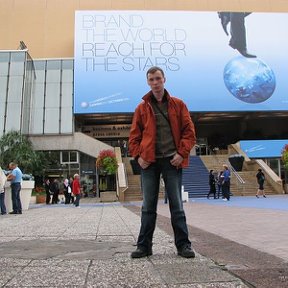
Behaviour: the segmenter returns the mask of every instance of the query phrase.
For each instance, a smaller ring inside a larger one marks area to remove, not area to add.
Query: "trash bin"
[[[236,154],[229,156],[229,158],[228,159],[233,168],[237,171],[242,171],[244,159],[244,156],[240,154]]]

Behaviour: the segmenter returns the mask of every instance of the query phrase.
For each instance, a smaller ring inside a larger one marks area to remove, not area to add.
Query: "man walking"
[[[22,172],[19,168],[17,164],[13,162],[12,161],[9,165],[9,169],[12,170],[11,173],[7,176],[7,180],[10,181],[11,181],[11,187],[12,201],[13,211],[8,214],[22,214],[22,207],[20,197],[21,186],[22,176]]]
[[[188,231],[185,214],[183,207],[181,194],[182,176],[182,168],[188,166],[189,157],[190,151],[196,142],[194,126],[187,108],[183,101],[177,98],[170,96],[169,92],[164,88],[165,80],[164,71],[158,67],[152,67],[146,72],[147,82],[151,89],[142,99],[144,100],[138,105],[135,111],[132,123],[129,140],[129,150],[131,154],[139,164],[141,168],[141,174],[143,197],[141,224],[140,232],[138,238],[136,251],[132,252],[131,258],[139,258],[152,255],[152,240],[156,223],[160,176],[162,174],[167,193],[176,248],[179,255],[186,258],[191,258],[195,257],[195,253],[191,247],[191,243],[188,237]]]

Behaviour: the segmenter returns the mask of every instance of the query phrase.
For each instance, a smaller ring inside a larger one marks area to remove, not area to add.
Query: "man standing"
[[[231,174],[229,169],[227,165],[225,164],[224,163],[223,168],[224,168],[222,176],[223,180],[222,183],[222,190],[223,200],[225,201],[229,201],[230,199],[230,182]]]
[[[194,126],[187,108],[183,101],[170,95],[164,86],[166,80],[163,70],[158,67],[152,67],[146,72],[147,82],[151,89],[142,99],[144,100],[138,105],[135,111],[132,123],[129,140],[129,150],[131,154],[139,164],[141,168],[141,175],[143,195],[141,226],[137,244],[137,250],[131,253],[131,258],[139,258],[152,255],[152,240],[156,223],[160,176],[162,174],[168,197],[171,216],[171,221],[174,232],[175,244],[179,255],[186,258],[191,258],[195,257],[195,253],[191,247],[191,243],[188,237],[188,231],[185,214],[183,207],[181,194],[182,176],[182,168],[188,166],[189,154],[196,141]]]
[[[22,176],[22,172],[19,168],[17,164],[15,162],[11,162],[9,165],[9,169],[13,171],[7,176],[7,180],[10,181],[11,181],[11,187],[12,199],[13,211],[8,214],[22,214],[22,207],[20,197],[21,186]]]

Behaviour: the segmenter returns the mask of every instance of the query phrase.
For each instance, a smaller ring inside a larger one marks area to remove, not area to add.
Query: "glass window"
[[[62,82],[64,83],[69,82],[67,83],[72,83],[73,81],[73,70],[63,70],[62,73]]]
[[[33,63],[34,61],[35,70],[45,70],[46,61],[44,60],[34,60]]]
[[[1,104],[0,105],[0,114],[1,118],[0,125],[0,135],[3,135],[4,127],[4,119],[3,121],[5,114],[5,105]]]
[[[73,84],[67,83],[63,83],[62,86],[62,92],[61,107],[67,107],[72,108],[73,102]]]
[[[11,62],[25,62],[26,60],[26,52],[24,51],[18,51],[20,52],[16,51],[18,52],[11,52]]]
[[[8,52],[0,52],[0,76],[7,76],[8,74],[9,60],[9,56],[10,56]]]
[[[42,70],[38,69],[40,70],[35,70],[35,77],[36,75],[35,83],[44,83],[45,81],[45,70]]]
[[[64,59],[66,60],[62,60],[62,69],[65,70],[71,70],[73,71],[74,64],[74,60],[72,59]]]
[[[39,108],[36,108],[32,110],[31,124],[30,131],[31,134],[43,134],[43,107]]]
[[[47,60],[47,70],[59,70],[60,72],[61,66],[61,60]]]
[[[76,151],[62,151],[61,154],[61,163],[76,163],[80,162],[78,160],[78,152]]]
[[[63,83],[62,85],[62,89],[61,108],[61,133],[72,133],[73,131],[73,112],[72,108],[73,94],[73,90],[72,83]]]
[[[72,133],[73,131],[73,116],[72,109],[71,107],[69,108],[62,108],[61,111],[61,133]]]
[[[45,120],[44,133],[50,134],[53,133],[59,134],[59,108],[49,108],[45,109]]]
[[[10,52],[1,52],[0,50],[0,63],[4,63],[7,62],[7,63],[9,62]]]
[[[18,52],[14,53],[11,53],[11,58],[10,69],[9,74],[12,75],[24,75],[24,66],[26,58],[26,52]]]
[[[67,151],[62,151],[62,158],[61,162],[64,163],[68,163],[69,161],[69,152]]]
[[[267,163],[274,172],[280,177],[281,173],[280,175],[280,170],[281,164],[279,159],[274,159],[270,158],[272,159],[267,159]]]
[[[33,103],[33,107],[38,108],[42,108],[43,110],[44,104],[44,84],[40,83],[35,83],[34,88]]]
[[[1,103],[5,103],[6,101],[7,88],[7,84],[8,78],[3,76],[1,77],[0,75],[0,101],[1,105],[4,105]]]
[[[50,108],[58,108],[59,110],[60,100],[60,83],[47,83],[46,86],[46,92],[45,103],[45,107]]]
[[[0,76],[7,76],[8,74],[8,63],[1,63],[0,61]]]
[[[63,60],[62,63],[62,81],[63,83],[68,82],[73,82],[73,68],[74,64],[72,59],[70,60]]]
[[[8,102],[22,102],[22,95],[23,81],[23,77],[21,76],[11,76],[9,80],[8,98]]]
[[[49,83],[60,83],[60,70],[47,70],[46,73],[46,82]]]
[[[8,103],[7,106],[7,112],[6,125],[5,129],[6,131],[15,130],[22,130],[20,129],[21,127],[21,103]]]
[[[60,83],[60,74],[61,64],[61,60],[49,60],[51,61],[47,61],[47,68],[46,82],[51,83],[52,82]]]
[[[78,153],[75,151],[71,151],[70,154],[70,162],[71,162],[74,163],[72,162],[77,163],[78,161]]]

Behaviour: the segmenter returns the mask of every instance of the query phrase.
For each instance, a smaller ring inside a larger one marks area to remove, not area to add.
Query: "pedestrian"
[[[52,193],[52,204],[58,204],[59,200],[59,184],[57,179],[55,178],[52,183],[50,187],[50,189]]]
[[[257,182],[259,186],[256,194],[256,197],[259,198],[259,194],[263,193],[262,194],[265,199],[266,197],[264,190],[265,175],[264,174],[262,171],[262,169],[258,169],[258,173],[256,174]]]
[[[207,196],[207,199],[209,199],[209,195],[212,194],[213,194],[215,200],[216,198],[216,188],[215,183],[216,185],[215,178],[215,177],[213,173],[214,170],[210,170],[209,175],[209,184],[210,188],[209,192]]]
[[[63,183],[63,191],[65,198],[65,204],[70,204],[71,192],[71,188],[69,184],[69,180],[67,179],[65,179]]]
[[[81,191],[80,182],[80,178],[79,174],[75,174],[74,177],[73,183],[73,187],[72,189],[73,193],[76,198],[74,202],[75,207],[79,207],[80,201]]]
[[[217,176],[216,183],[217,181],[217,189],[218,187],[217,192],[217,199],[219,199],[220,195],[220,191],[222,194],[222,185],[223,179],[222,174],[223,176],[223,171],[220,171]]]
[[[49,205],[50,203],[51,197],[50,184],[50,180],[47,178],[44,183],[44,186],[46,194],[46,204]]]
[[[73,187],[73,179],[72,175],[69,179],[69,185],[71,188],[71,190],[70,203],[74,204],[74,200]]]
[[[22,172],[18,166],[16,162],[12,162],[9,164],[9,168],[11,171],[7,177],[7,181],[11,181],[11,187],[12,201],[13,211],[9,212],[9,214],[22,214],[22,208],[20,196],[21,187],[22,177]]]
[[[5,203],[5,185],[7,178],[1,167],[0,168],[0,203],[1,215],[3,215],[7,214]]]
[[[123,156],[125,157],[129,156],[127,154],[128,152],[127,141],[125,140],[122,141],[123,152]]]
[[[166,79],[163,70],[158,67],[152,67],[146,72],[147,82],[151,89],[142,99],[144,99],[137,107],[134,114],[130,132],[128,147],[131,155],[140,164],[141,174],[143,199],[140,231],[137,242],[137,249],[131,253],[131,258],[139,258],[152,255],[152,241],[156,223],[160,178],[162,173],[168,197],[175,242],[178,255],[187,258],[191,258],[195,257],[195,253],[192,248],[188,235],[185,213],[183,207],[181,191],[182,181],[182,168],[188,166],[190,151],[196,142],[194,126],[189,112],[184,102],[178,98],[172,97],[164,87]]]
[[[225,164],[224,163],[223,168],[224,168],[222,176],[223,181],[222,182],[222,188],[223,200],[225,201],[229,201],[230,199],[230,182],[231,174],[229,169],[227,165]]]

